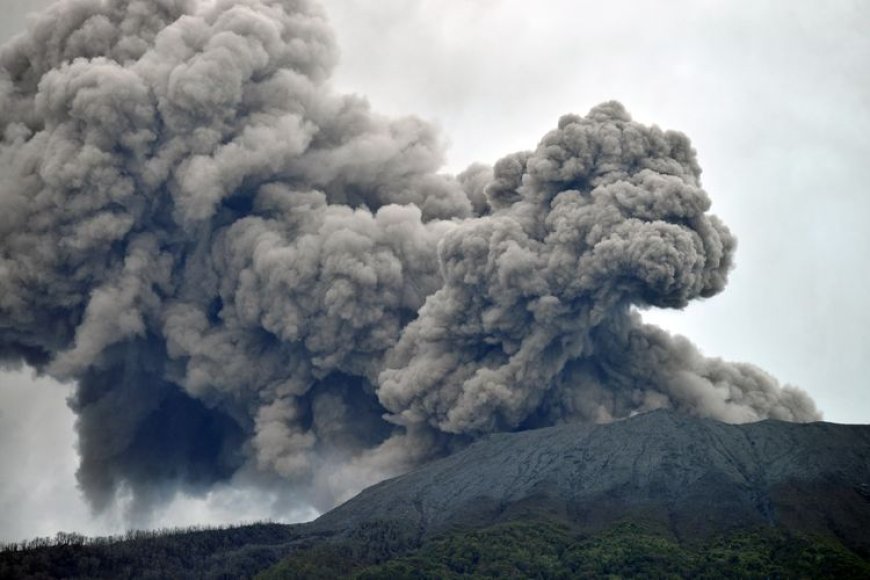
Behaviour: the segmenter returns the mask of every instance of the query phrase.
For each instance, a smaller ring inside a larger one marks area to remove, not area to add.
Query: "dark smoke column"
[[[320,9],[307,1],[70,0],[58,3],[0,53],[0,362],[30,365],[61,380],[75,381],[82,486],[93,505],[103,507],[128,490],[143,507],[181,490],[196,491],[235,477],[288,481],[298,500],[324,507],[362,486],[449,450],[479,434],[575,420],[605,420],[664,405],[737,422],[771,416],[804,421],[818,416],[808,398],[750,367],[703,358],[688,342],[641,323],[631,306],[680,306],[723,289],[734,241],[708,210],[693,152],[685,137],[634,124],[618,103],[601,105],[584,118],[569,116],[531,152],[508,156],[491,169],[477,164],[456,178],[438,173],[443,154],[435,131],[420,119],[379,117],[358,97],[334,94],[327,83],[337,50]]]
[[[393,429],[383,421],[371,380],[381,370],[381,358],[426,298],[440,286],[435,245],[454,219],[470,215],[471,205],[456,179],[436,174],[442,150],[431,127],[413,118],[392,120],[373,115],[363,99],[332,94],[326,83],[337,53],[320,9],[307,2],[218,1],[210,3],[78,0],[59,3],[0,53],[0,176],[0,351],[5,361],[24,361],[58,378],[79,384],[72,405],[79,416],[80,482],[95,506],[106,505],[123,486],[144,500],[176,485],[206,487],[241,470],[286,477],[305,488],[325,462],[342,462],[383,441]]]
[[[491,214],[468,221],[446,234],[438,249],[445,285],[427,300],[418,318],[407,327],[381,375],[380,399],[401,425],[425,422],[449,433],[479,433],[520,428],[566,420],[606,420],[669,405],[694,414],[741,422],[769,417],[805,421],[818,417],[812,402],[800,390],[780,388],[773,379],[750,365],[734,365],[702,357],[689,342],[642,323],[631,306],[684,307],[693,298],[713,296],[724,288],[736,240],[716,217],[705,214],[711,203],[699,183],[700,170],[687,137],[634,123],[621,105],[612,101],[594,108],[586,117],[563,116],[557,129],[545,136],[535,151],[511,155],[498,162],[486,192]]]

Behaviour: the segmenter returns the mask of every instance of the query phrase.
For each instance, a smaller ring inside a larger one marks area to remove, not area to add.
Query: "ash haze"
[[[868,181],[868,10],[858,4],[670,2],[646,10],[624,3],[541,2],[533,14],[520,2],[490,0],[445,7],[433,2],[325,2],[329,25],[310,2],[64,2],[0,54],[0,117],[4,128],[0,172],[0,356],[4,361],[0,431],[2,540],[66,530],[96,533],[130,526],[225,522],[269,516],[289,521],[310,517],[366,485],[462,445],[480,434],[571,421],[600,421],[662,406],[736,422],[768,417],[807,421],[819,417],[810,395],[829,421],[868,422],[863,388],[869,321],[862,292],[870,235],[862,222],[870,207],[862,185]],[[642,316],[687,335],[709,355],[751,362],[809,394],[780,384],[758,368],[704,357],[688,342],[641,323],[630,306],[686,307],[683,312],[648,310]],[[9,3],[2,34],[24,31],[22,3]],[[30,377],[25,362],[66,384]]]

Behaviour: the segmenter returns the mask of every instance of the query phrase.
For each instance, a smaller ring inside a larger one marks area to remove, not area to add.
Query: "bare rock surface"
[[[769,420],[751,424],[733,425],[669,411],[658,411],[603,425],[573,424],[515,433],[491,435],[450,456],[372,487],[313,522],[312,529],[344,531],[371,521],[397,520],[427,536],[454,527],[476,527],[523,517],[557,518],[577,528],[593,531],[621,521],[639,521],[660,527],[679,539],[688,540],[747,526],[776,526],[803,532],[833,536],[864,553],[870,545],[870,426],[819,422],[802,424]]]

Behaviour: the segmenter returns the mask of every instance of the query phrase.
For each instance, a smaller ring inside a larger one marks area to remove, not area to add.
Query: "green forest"
[[[245,526],[214,528],[194,528],[156,531],[133,531],[122,537],[86,538],[77,534],[59,534],[53,538],[41,538],[5,546],[0,553],[0,579],[47,578],[240,578],[251,577],[278,561],[288,553],[288,545],[298,538],[297,526],[269,523],[259,523]]]
[[[304,527],[265,523],[239,527],[131,533],[124,537],[88,539],[70,533],[7,546],[0,552],[0,578],[257,578],[263,580],[286,578],[355,578],[359,579],[400,578],[687,578],[870,578],[870,562],[832,539],[793,534],[772,528],[746,530],[702,541],[682,541],[628,522],[593,535],[575,533],[565,524],[548,521],[516,521],[477,530],[457,530],[420,542],[412,530],[388,521],[367,524],[341,537],[326,537],[302,531]]]
[[[324,544],[312,550],[297,553],[257,577],[264,580],[283,578],[330,578],[343,577],[364,579],[411,578],[424,579],[463,578],[687,578],[870,578],[870,564],[835,541],[788,534],[772,529],[745,531],[698,544],[680,543],[632,524],[624,524],[592,536],[575,536],[565,525],[543,522],[514,522],[479,530],[448,534],[432,540],[407,553],[384,557],[359,542]]]

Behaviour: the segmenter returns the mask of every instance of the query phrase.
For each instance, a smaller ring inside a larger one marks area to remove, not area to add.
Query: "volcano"
[[[371,487],[310,523],[291,525],[263,524],[229,529],[134,535],[120,541],[60,539],[6,550],[0,559],[0,576],[136,577],[154,573],[185,576],[334,577],[490,577],[494,575],[550,577],[669,574],[710,577],[761,576],[865,577],[870,571],[870,426],[817,422],[801,424],[773,420],[737,425],[660,410],[605,424],[569,424],[515,433],[492,434],[447,457]]]
[[[458,527],[478,527],[516,519],[535,517],[555,518],[589,533],[625,520],[654,524],[678,539],[696,538],[747,527],[768,526],[823,535],[840,540],[866,554],[870,548],[870,427],[819,422],[799,424],[770,420],[738,426],[662,410],[603,425],[569,424],[518,433],[490,435],[462,451],[410,473],[375,485],[318,519],[312,527],[331,530],[351,529],[368,521],[395,521],[414,525],[424,537]]]

